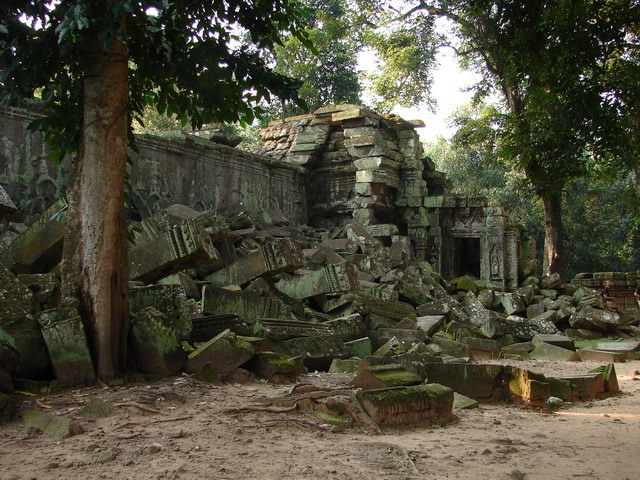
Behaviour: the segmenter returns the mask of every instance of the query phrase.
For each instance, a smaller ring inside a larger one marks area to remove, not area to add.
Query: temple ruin
[[[499,288],[517,288],[520,251],[520,231],[509,224],[505,211],[498,207],[488,207],[483,197],[464,197],[451,194],[447,180],[424,155],[416,129],[424,126],[420,121],[405,121],[396,115],[381,115],[361,106],[339,105],[320,108],[312,113],[271,122],[260,134],[264,144],[250,152],[192,135],[174,139],[145,135],[137,137],[138,153],[131,152],[131,198],[140,218],[145,218],[172,204],[183,204],[200,211],[219,211],[236,207],[257,212],[281,212],[291,224],[305,224],[329,230],[356,221],[385,234],[390,242],[402,237],[409,239],[414,258],[426,260],[447,279],[469,274]],[[0,138],[0,181],[24,216],[38,215],[65,191],[67,165],[55,166],[48,161],[42,133],[28,130],[27,126],[37,115],[25,109],[0,110],[3,126]]]

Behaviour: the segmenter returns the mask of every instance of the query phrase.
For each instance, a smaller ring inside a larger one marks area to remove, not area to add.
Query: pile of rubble
[[[583,399],[618,390],[612,364],[580,378],[550,379],[518,368],[474,363],[494,358],[620,361],[638,349],[640,343],[626,343],[616,351],[611,345],[576,350],[574,339],[629,336],[636,328],[623,322],[618,313],[605,309],[594,289],[561,283],[557,276],[539,278],[536,265],[530,264],[519,289],[509,292],[479,288],[473,278],[466,276],[447,282],[426,262],[413,260],[410,242],[393,224],[361,225],[353,222],[330,231],[303,226],[291,226],[279,211],[253,213],[238,209],[225,212],[199,212],[182,205],[174,205],[136,225],[137,237],[130,247],[131,309],[130,353],[132,367],[149,375],[173,375],[182,370],[210,382],[240,382],[259,377],[274,382],[288,382],[307,369],[357,372],[353,385],[362,389],[358,401],[377,413],[375,423],[407,423],[418,409],[440,418],[453,401],[452,389],[482,402],[511,398],[538,404],[553,396],[566,400]],[[64,201],[58,201],[34,224],[5,234],[16,238],[0,253],[0,391],[11,392],[20,378],[55,378],[62,383],[88,383],[94,381],[93,367],[76,304],[60,304],[60,281],[54,272],[61,253]]]

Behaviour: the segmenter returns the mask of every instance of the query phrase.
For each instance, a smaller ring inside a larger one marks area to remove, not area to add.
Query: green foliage
[[[12,105],[21,98],[30,98],[38,88],[50,115],[33,126],[45,130],[54,156],[59,158],[75,149],[80,135],[82,79],[86,49],[97,31],[106,46],[117,34],[125,40],[129,57],[130,117],[141,119],[146,107],[153,106],[159,112],[196,127],[214,121],[251,123],[260,110],[256,105],[261,101],[270,102],[275,97],[295,101],[299,84],[271,70],[267,63],[268,54],[279,43],[282,32],[288,31],[303,44],[310,45],[303,28],[305,12],[295,0],[267,0],[251,3],[234,0],[223,2],[197,2],[156,0],[60,1],[49,5],[37,0],[22,2],[10,0],[0,6],[0,103]],[[125,23],[124,31],[119,29],[123,19]]]
[[[314,45],[312,50],[297,37],[292,34],[274,49],[275,72],[300,80],[301,84],[298,93],[304,105],[296,105],[290,102],[270,105],[267,109],[270,118],[279,118],[308,112],[329,104],[346,103],[361,103],[360,97],[361,87],[358,78],[357,57],[360,47],[351,34],[351,28],[348,18],[347,2],[343,0],[305,0],[305,4],[310,11],[305,32],[309,41]]]

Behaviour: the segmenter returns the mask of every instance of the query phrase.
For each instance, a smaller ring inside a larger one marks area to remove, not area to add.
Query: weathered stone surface
[[[396,320],[401,320],[405,318],[416,319],[416,312],[415,308],[408,304],[401,302],[392,302],[379,299],[363,297],[355,297],[353,301],[354,308],[361,314],[366,315],[374,314]]]
[[[512,367],[505,367],[504,376],[505,374],[505,381],[508,386],[508,390],[512,396],[526,403],[541,404],[547,400],[551,394],[551,386],[544,375],[532,372],[528,370]]]
[[[398,343],[404,347],[406,351],[414,345],[414,344],[424,342],[427,338],[426,334],[420,330],[413,330],[393,328],[380,328],[369,333],[374,347],[375,349],[386,343],[393,338],[396,338]]]
[[[528,341],[529,342],[521,342],[508,345],[502,347],[501,350],[503,356],[507,357],[521,360],[525,360],[529,359],[529,353],[535,348],[532,342]]]
[[[303,299],[318,295],[331,293],[356,292],[359,290],[359,282],[354,267],[348,263],[337,265],[329,265],[319,270],[311,272],[301,277],[296,277],[286,280],[282,280],[276,284],[276,288],[285,294],[296,299]]]
[[[626,359],[633,359],[637,358],[636,354],[640,349],[640,341],[634,340],[626,340],[628,341],[613,342],[609,342],[605,341],[596,343],[591,347],[595,350],[619,353],[623,353]]]
[[[34,295],[34,302],[37,309],[43,310],[56,307],[60,302],[60,280],[58,276],[51,274],[20,274],[16,277],[24,284],[25,284]]]
[[[385,364],[364,366],[361,361],[359,371],[352,381],[352,384],[357,388],[361,388],[367,390],[372,389],[421,384],[424,380],[424,378],[412,372],[405,370],[401,365],[395,364]]]
[[[156,285],[140,287],[134,287],[130,288],[129,303],[130,312],[135,314],[140,310],[146,307],[153,307],[160,312],[167,316],[169,323],[178,335],[179,340],[189,340],[192,326],[191,321],[192,314],[189,304],[193,300],[187,300],[183,287],[180,285]]]
[[[506,315],[511,315],[515,313],[522,313],[526,311],[526,305],[521,296],[517,294],[508,293],[501,295],[501,302],[503,306]]]
[[[291,312],[291,308],[276,298],[267,297],[263,297],[244,292],[233,291],[217,287],[206,285],[203,289],[202,313],[215,315],[224,314],[236,314],[241,320],[254,324],[258,318],[292,318]]]
[[[344,343],[335,335],[333,336],[311,337],[301,337],[275,342],[273,346],[274,351],[293,357],[303,357],[305,366],[311,369],[327,370],[333,358],[347,358],[349,353]]]
[[[431,363],[426,365],[427,377],[429,381],[445,385],[457,392],[481,402],[492,402],[501,400],[505,398],[505,384],[504,380],[503,367],[499,365],[487,365],[464,363]]]
[[[577,352],[582,361],[612,362],[623,362],[628,358],[624,352],[611,352],[602,350],[586,349],[581,349]]]
[[[453,410],[466,409],[476,408],[479,406],[479,402],[471,398],[454,391],[454,399],[452,407]]]
[[[357,375],[359,371],[359,366],[360,362],[359,359],[334,359],[331,364],[329,369],[329,373],[351,373]]]
[[[14,203],[9,196],[5,189],[0,185],[0,220],[4,214],[11,213],[17,210],[17,208]]]
[[[136,243],[129,248],[130,271],[130,279],[146,282],[154,281],[177,272],[183,269],[217,261],[219,256],[202,224],[196,220],[186,220],[177,225],[172,225],[164,230],[160,231],[157,237],[144,242],[142,235],[138,237]]]
[[[297,243],[289,239],[278,239],[261,247],[257,251],[206,277],[206,281],[216,286],[242,285],[259,276],[266,274],[276,274],[282,272],[291,272],[303,267],[305,263],[302,251]]]
[[[47,273],[60,262],[62,254],[62,244],[64,233],[64,224],[63,213],[68,206],[63,198],[55,202],[32,224],[4,250],[0,254],[0,262],[15,273]]]
[[[610,394],[615,394],[620,391],[614,364],[610,363],[590,371],[589,373],[598,373],[602,374],[604,382],[604,391]]]
[[[501,344],[499,341],[490,339],[470,337],[460,337],[460,342],[468,345],[469,351],[469,356],[474,360],[479,361],[499,358],[501,351]]]
[[[271,352],[261,352],[255,354],[246,367],[258,376],[271,382],[279,384],[295,382],[298,374],[303,372],[299,372],[297,363],[287,356]]]
[[[553,345],[569,350],[575,351],[575,346],[573,340],[568,337],[564,335],[558,334],[538,334],[533,337],[532,342],[533,346],[537,347],[542,344],[545,343]]]
[[[370,356],[372,353],[372,346],[371,341],[369,337],[364,337],[362,338],[345,342],[345,346],[350,356],[360,358],[364,358]]]
[[[79,434],[84,433],[82,426],[66,417],[48,414],[32,410],[28,410],[23,413],[23,419],[27,428],[27,432],[36,432],[41,431],[50,436],[59,439],[64,439]]]
[[[440,334],[436,334],[431,338],[432,344],[438,345],[441,349],[441,352],[455,357],[469,357],[469,346],[465,344],[446,337]]]
[[[565,361],[579,361],[580,359],[579,355],[574,351],[546,343],[541,343],[540,345],[536,346],[534,350],[528,354],[531,359],[542,360]]]
[[[417,328],[425,332],[429,336],[430,336],[437,332],[443,324],[445,319],[445,315],[432,315],[428,316],[424,316],[418,317],[416,319]]]
[[[449,421],[452,417],[453,391],[445,386],[434,383],[426,385],[420,385],[361,391],[357,393],[358,398],[366,411],[379,426],[390,425],[398,426],[402,425],[439,424]]]
[[[600,371],[596,373],[592,373],[580,375],[564,376],[554,377],[558,379],[568,381],[570,384],[572,392],[572,400],[577,400],[586,401],[596,399],[601,394],[605,393],[605,387],[604,376]]]
[[[606,331],[620,325],[620,315],[616,312],[608,310],[603,310],[588,305],[576,312],[576,314],[571,316],[569,322],[573,328],[595,329],[596,330]]]
[[[133,318],[131,330],[131,352],[137,366],[145,373],[158,376],[166,376],[175,374],[184,366],[187,356],[180,343],[181,336],[179,332],[172,324],[167,316],[153,307],[145,307],[136,313]]]
[[[51,366],[39,325],[36,319],[31,313],[34,300],[33,293],[8,270],[4,265],[0,264],[0,328],[15,341],[13,345],[19,354],[19,362],[13,370],[17,377],[34,378],[50,372]]]
[[[325,325],[329,326],[344,342],[358,339],[367,336],[367,330],[366,323],[361,315],[357,313],[351,315],[338,318],[324,322]]]
[[[78,311],[77,304],[65,304],[57,308],[46,310],[38,314],[37,320],[40,325],[55,375],[60,383],[71,385],[87,385],[95,382],[95,373],[82,321]]]
[[[188,359],[184,370],[190,373],[196,373],[202,370],[206,364],[210,366],[212,370],[222,376],[229,374],[235,369],[239,367],[249,360],[254,354],[254,349],[250,343],[240,338],[233,332],[226,330],[199,347],[198,349],[188,355]]]

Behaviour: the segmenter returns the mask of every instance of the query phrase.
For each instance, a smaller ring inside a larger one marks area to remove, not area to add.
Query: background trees
[[[210,121],[252,121],[256,112],[256,103],[276,96],[285,99],[295,99],[298,84],[269,69],[265,59],[279,41],[282,32],[289,31],[303,42],[308,42],[302,30],[303,13],[295,2],[287,0],[262,0],[250,3],[234,0],[224,2],[143,0],[63,0],[49,4],[36,0],[7,0],[0,5],[0,93],[3,104],[11,104],[22,98],[31,97],[38,89],[50,115],[36,125],[48,132],[47,137],[57,157],[74,152],[74,173],[68,196],[69,205],[62,267],[63,295],[80,299],[80,309],[91,340],[92,352],[99,378],[110,378],[125,364],[128,323],[126,298],[128,281],[123,192],[126,153],[132,117],[140,115],[145,105],[154,105],[160,113],[173,113],[197,126]]]

